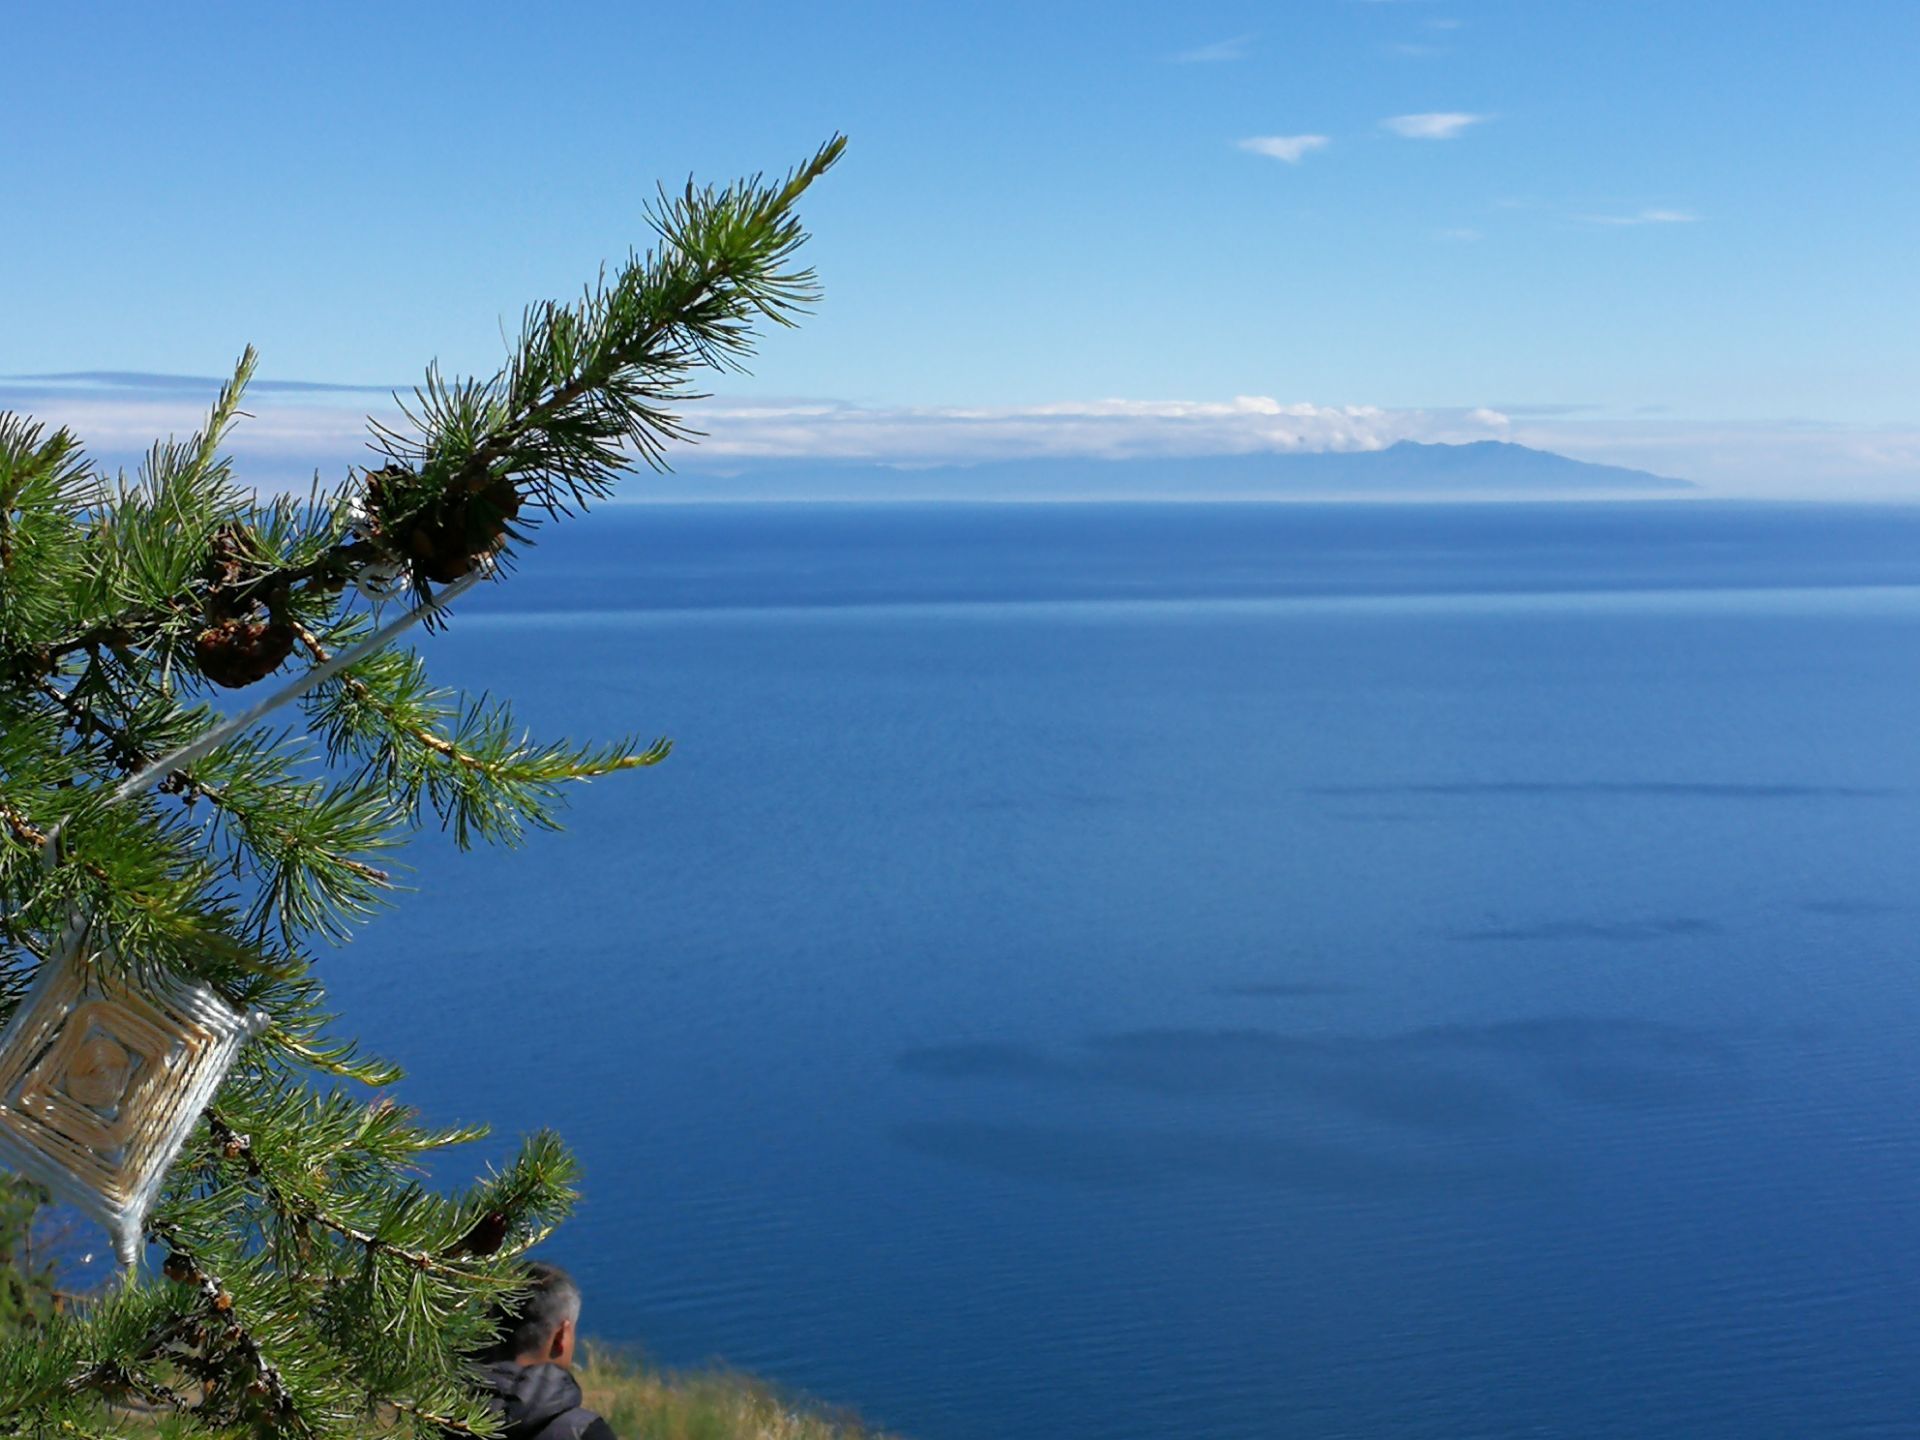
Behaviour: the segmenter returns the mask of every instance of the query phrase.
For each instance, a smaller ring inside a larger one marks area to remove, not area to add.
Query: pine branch
[[[387,650],[343,671],[307,697],[307,714],[325,735],[331,759],[358,758],[361,780],[381,784],[414,812],[430,804],[464,848],[475,837],[507,843],[518,841],[527,825],[553,829],[558,786],[658,764],[671,752],[671,742],[663,738],[644,746],[631,739],[600,747],[534,747],[502,706],[470,701],[456,717],[447,709],[448,693],[430,687],[416,654]],[[295,632],[315,663],[325,663],[332,651],[303,627]],[[451,718],[451,734],[440,728]]]
[[[349,671],[341,675],[340,684],[418,746],[462,768],[478,772],[499,783],[557,779],[585,780],[660,763],[671,750],[671,742],[663,739],[636,753],[616,753],[557,766],[527,764],[522,751],[503,757],[491,757],[467,750],[428,726],[408,718],[399,706],[384,700],[368,685]],[[317,664],[332,660],[332,654],[310,631],[296,626],[295,634]]]

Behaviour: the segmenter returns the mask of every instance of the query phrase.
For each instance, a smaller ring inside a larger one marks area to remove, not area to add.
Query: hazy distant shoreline
[[[1184,457],[1095,458],[1060,456],[914,466],[872,461],[765,459],[733,465],[709,460],[653,481],[648,488],[655,498],[709,499],[962,500],[1001,502],[1062,501],[1419,500],[1423,499],[1638,498],[1700,494],[1690,481],[1617,466],[1595,464],[1505,441],[1438,444],[1405,441],[1377,450],[1233,453]]]

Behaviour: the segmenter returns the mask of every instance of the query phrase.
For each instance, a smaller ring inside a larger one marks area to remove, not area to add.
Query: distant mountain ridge
[[[1687,481],[1624,467],[1590,463],[1508,442],[1490,440],[1459,444],[1404,441],[1376,451],[1265,452],[1178,458],[1039,458],[911,467],[869,461],[755,460],[732,466],[705,458],[646,487],[647,499],[1021,500],[1026,499],[1222,499],[1379,497],[1629,495],[1688,492],[1698,488]]]

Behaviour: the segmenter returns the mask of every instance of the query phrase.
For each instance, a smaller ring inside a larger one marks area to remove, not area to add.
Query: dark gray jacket
[[[583,1408],[581,1387],[565,1367],[549,1363],[526,1366],[507,1361],[484,1365],[477,1377],[482,1396],[503,1422],[505,1440],[617,1440],[611,1429],[601,1417]]]

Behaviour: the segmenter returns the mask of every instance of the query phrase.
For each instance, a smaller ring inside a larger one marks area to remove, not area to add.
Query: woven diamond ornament
[[[141,984],[119,977],[88,942],[89,926],[73,924],[57,956],[48,962],[0,1037],[0,1163],[44,1186],[102,1224],[112,1237],[119,1260],[130,1269],[137,1262],[144,1217],[173,1161],[246,1039],[265,1026],[265,1014],[243,1015],[204,986],[164,980]]]

